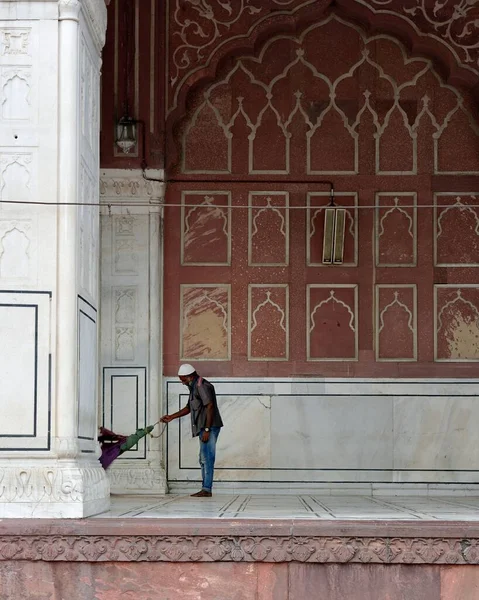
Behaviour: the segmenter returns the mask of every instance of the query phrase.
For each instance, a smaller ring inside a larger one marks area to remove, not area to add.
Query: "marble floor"
[[[111,509],[95,518],[114,518],[229,519],[285,519],[364,520],[473,521],[479,521],[479,496],[444,496],[436,497],[414,496],[325,496],[314,494],[288,495],[277,495],[219,494],[209,498],[193,498],[187,495],[169,495],[161,496],[112,496]]]

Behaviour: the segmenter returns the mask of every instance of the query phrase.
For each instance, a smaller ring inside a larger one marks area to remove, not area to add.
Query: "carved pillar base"
[[[70,460],[14,461],[10,459],[0,461],[0,518],[43,518],[47,517],[66,518],[81,518],[101,513],[109,509],[109,482],[103,469],[91,463],[82,464],[78,461]]]

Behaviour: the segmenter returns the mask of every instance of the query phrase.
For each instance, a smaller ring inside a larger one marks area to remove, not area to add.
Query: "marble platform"
[[[479,496],[460,497],[450,496],[433,497],[409,496],[372,497],[366,496],[324,496],[312,494],[290,495],[215,495],[211,498],[194,498],[182,495],[167,495],[150,497],[126,496],[113,497],[110,511],[85,519],[0,519],[0,561],[95,562],[265,562],[392,564],[479,564]]]
[[[479,496],[441,496],[435,497],[413,496],[352,496],[346,495],[330,496],[315,494],[285,495],[219,494],[209,498],[194,498],[187,495],[168,495],[156,497],[120,496],[112,496],[111,509],[107,512],[98,515],[93,519],[192,519],[283,520],[351,520],[444,521],[479,522]]]
[[[311,493],[294,495],[244,494],[218,494],[204,500],[184,495],[144,496],[113,496],[109,512],[85,519],[0,519],[0,599],[5,600],[40,600],[131,598],[139,600],[295,600],[327,598],[331,600],[385,598],[392,600],[477,600],[479,587],[479,496],[373,496],[324,495]]]

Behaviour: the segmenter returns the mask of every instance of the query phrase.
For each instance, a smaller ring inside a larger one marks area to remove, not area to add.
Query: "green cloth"
[[[138,443],[138,441],[144,437],[148,434],[154,429],[154,425],[150,425],[145,428],[138,429],[135,433],[128,436],[126,440],[120,447],[120,453],[122,453],[129,450]]]

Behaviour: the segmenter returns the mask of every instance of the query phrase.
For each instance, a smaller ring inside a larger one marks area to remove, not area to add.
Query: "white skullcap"
[[[185,376],[193,374],[196,371],[194,367],[190,364],[182,364],[179,368],[178,372],[178,376]]]

